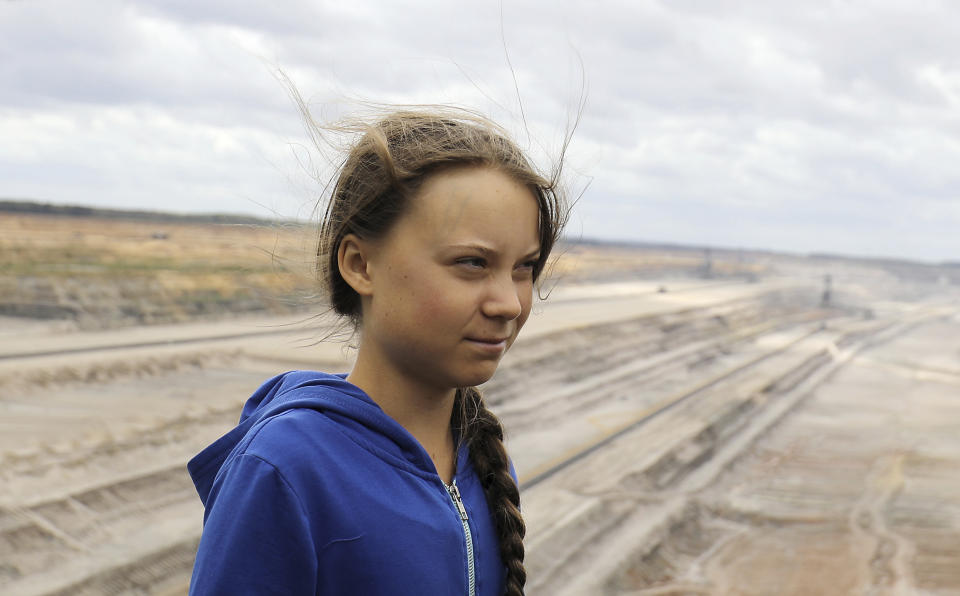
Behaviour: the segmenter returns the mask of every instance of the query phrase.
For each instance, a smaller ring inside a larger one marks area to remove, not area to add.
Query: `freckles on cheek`
[[[442,316],[444,308],[444,302],[441,295],[436,291],[425,288],[424,292],[419,298],[416,310],[419,318],[422,323],[427,323]]]
[[[413,325],[428,325],[435,321],[443,319],[449,307],[451,288],[440,279],[443,271],[436,271],[431,264],[415,263],[407,264],[402,271],[397,271],[398,285],[402,287],[402,300],[404,304],[404,310],[411,318],[407,323]]]

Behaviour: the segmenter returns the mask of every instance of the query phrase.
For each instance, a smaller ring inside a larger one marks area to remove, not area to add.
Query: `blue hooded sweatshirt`
[[[190,595],[413,595],[501,596],[505,575],[493,521],[482,488],[470,462],[466,445],[458,451],[455,481],[447,488],[423,447],[361,390],[338,375],[296,370],[270,379],[244,404],[240,424],[192,459],[187,466],[205,507],[204,524],[190,587]]]

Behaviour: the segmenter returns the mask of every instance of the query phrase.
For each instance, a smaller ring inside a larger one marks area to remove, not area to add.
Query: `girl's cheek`
[[[424,291],[420,301],[419,316],[424,324],[426,324],[443,319],[451,309],[451,302],[460,297],[451,293],[451,290],[437,287],[424,287]]]
[[[423,323],[429,323],[432,318],[442,314],[446,303],[450,297],[450,288],[446,289],[435,283],[430,278],[416,280],[414,284],[413,290],[416,294],[414,298],[417,302],[417,309],[419,317],[423,317]]]

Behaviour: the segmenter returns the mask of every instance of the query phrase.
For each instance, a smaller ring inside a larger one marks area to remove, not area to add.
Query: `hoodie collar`
[[[238,425],[191,459],[187,467],[202,501],[205,505],[217,474],[234,452],[243,448],[244,439],[253,426],[262,421],[292,409],[307,408],[346,418],[369,429],[370,444],[377,454],[416,468],[421,473],[436,475],[433,464],[425,450],[407,430],[389,416],[361,389],[345,380],[347,373],[333,374],[310,371],[293,371],[270,378],[245,402]],[[458,457],[458,471],[466,464],[466,448],[461,447]]]

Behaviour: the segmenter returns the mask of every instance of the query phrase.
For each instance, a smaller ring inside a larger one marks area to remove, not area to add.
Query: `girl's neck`
[[[383,409],[385,413],[401,425],[416,439],[429,455],[441,479],[448,484],[452,481],[456,460],[455,446],[450,425],[455,396],[455,389],[440,389],[425,387],[408,378],[388,374],[384,367],[377,366],[363,358],[362,349],[356,363],[346,380],[360,388]]]

